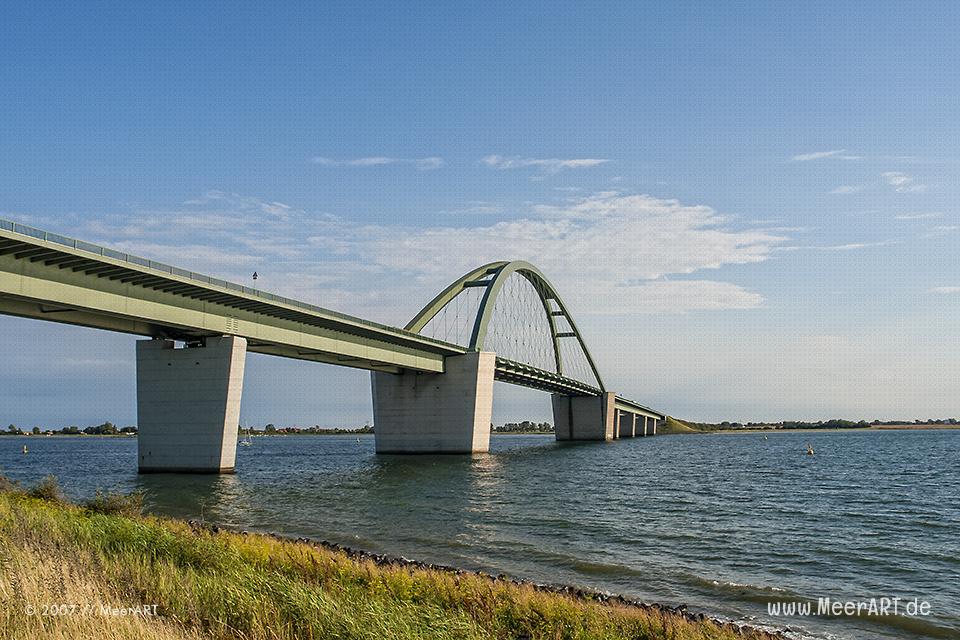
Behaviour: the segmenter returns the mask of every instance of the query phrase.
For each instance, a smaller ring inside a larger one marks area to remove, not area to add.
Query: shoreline
[[[764,434],[777,433],[808,433],[831,432],[865,432],[888,431],[939,431],[960,430],[960,425],[916,425],[905,424],[901,425],[874,425],[867,427],[854,427],[844,428],[840,427],[820,428],[799,428],[795,429],[773,428],[758,428],[726,429],[710,431],[696,431],[693,433],[706,434],[727,434],[748,433],[753,434],[760,433]]]
[[[326,541],[224,527],[217,524],[140,513],[141,496],[106,495],[80,505],[65,502],[54,482],[27,489],[8,482],[0,493],[0,549],[4,550],[6,572],[0,574],[0,595],[16,584],[17,598],[6,603],[6,627],[31,638],[58,631],[63,636],[143,637],[146,633],[110,635],[118,625],[134,625],[154,638],[175,639],[215,636],[226,638],[442,638],[450,640],[499,638],[605,640],[635,638],[683,640],[786,640],[787,629],[757,627],[689,611],[685,605],[671,607],[570,585],[539,583],[503,574],[497,575],[370,552]],[[154,607],[154,616],[117,619],[100,616],[37,616],[37,609],[48,602],[76,602],[80,605],[122,607],[143,603]]]
[[[750,633],[760,634],[761,638],[772,640],[787,640],[786,629],[770,630],[709,615],[703,612],[691,611],[686,603],[673,606],[631,598],[615,593],[560,583],[539,582],[504,573],[494,574],[481,570],[470,570],[443,564],[431,563],[399,556],[378,553],[325,540],[301,536],[293,536],[267,531],[237,529],[190,519],[184,521],[198,531],[207,531],[214,534],[224,531],[246,536],[264,536],[286,542],[311,546],[344,555],[354,560],[371,562],[382,567],[400,567],[420,571],[436,571],[457,576],[473,575],[492,583],[505,583],[533,589],[540,592],[568,597],[580,601],[623,606],[680,617],[691,623],[710,622],[739,635]]]
[[[941,431],[960,430],[960,424],[952,425],[920,425],[906,423],[891,425],[875,425],[861,427],[798,428],[794,429],[776,428],[751,428],[704,430],[693,429],[680,431],[664,430],[656,435],[728,434],[745,433],[807,433],[830,432],[903,431]],[[25,432],[18,434],[0,433],[0,443],[5,437],[16,438],[44,438],[51,437],[58,438],[71,437],[94,438],[136,438],[137,434],[126,434],[44,433],[36,434]],[[253,432],[252,437],[320,436],[360,437],[376,435],[371,432],[318,433],[314,432],[290,433],[273,433]],[[554,432],[531,431],[509,432],[499,432],[491,431],[491,436],[529,436],[533,435],[554,436]]]

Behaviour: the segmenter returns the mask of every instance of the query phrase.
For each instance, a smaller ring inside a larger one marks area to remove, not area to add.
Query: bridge
[[[376,449],[378,453],[471,453],[488,451],[494,380],[551,392],[557,440],[606,440],[655,434],[663,414],[607,390],[577,326],[554,287],[535,266],[521,261],[489,263],[462,276],[441,292],[402,330],[10,221],[0,220],[0,313],[146,336],[136,344],[139,470],[143,472],[233,472],[246,351],[371,370]]]

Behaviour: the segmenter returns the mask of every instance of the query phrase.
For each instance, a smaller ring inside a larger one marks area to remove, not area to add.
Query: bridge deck
[[[0,313],[142,335],[190,341],[204,337],[228,334],[247,338],[249,351],[378,371],[399,372],[403,369],[442,373],[445,357],[468,352],[465,347],[179,268],[10,221],[0,220]],[[601,390],[582,382],[502,358],[497,358],[496,380],[566,395],[597,395]],[[619,397],[623,411],[658,413]]]

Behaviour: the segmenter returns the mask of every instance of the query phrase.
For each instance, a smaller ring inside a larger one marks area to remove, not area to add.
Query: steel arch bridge
[[[10,221],[0,220],[0,313],[151,337],[137,344],[137,373],[140,470],[232,470],[246,351],[365,369],[394,380],[427,375],[437,389],[456,377],[451,364],[469,358],[492,356],[490,379],[552,392],[556,424],[569,423],[569,439],[611,439],[618,436],[621,413],[646,419],[663,420],[665,415],[609,392],[577,326],[552,283],[534,266],[523,261],[489,263],[469,272],[442,290],[403,330]],[[607,424],[602,431],[580,438],[573,426],[587,421],[581,408],[602,398],[604,407],[586,412]],[[183,442],[196,444],[196,453],[183,454]],[[185,416],[189,416],[196,433],[185,433]],[[473,415],[474,428],[481,423],[482,411]],[[439,450],[429,441],[423,451]],[[485,450],[474,444],[460,450]],[[610,427],[610,415],[616,415],[616,427]],[[452,398],[465,390],[448,391]]]
[[[449,309],[461,298],[473,292],[480,292],[475,305],[468,303],[467,308],[477,307],[475,315],[457,316],[466,323],[467,332],[461,332],[458,326],[449,327],[464,337],[462,346],[471,351],[497,351],[496,380],[567,395],[598,395],[605,391],[601,376],[581,334],[567,308],[553,286],[542,272],[530,263],[522,261],[502,261],[486,264],[463,275],[438,294],[406,325],[405,330],[420,334],[445,311]],[[528,284],[533,300],[521,300],[532,307],[528,327],[514,324],[508,328],[520,341],[519,347],[532,347],[535,341],[546,342],[550,351],[549,362],[530,362],[536,358],[525,358],[523,353],[502,353],[492,339],[491,326],[495,319],[495,311],[506,302],[504,293],[512,276]],[[575,341],[574,350],[561,348],[564,341]],[[578,354],[582,362],[570,363]],[[530,337],[531,343],[524,343],[522,339]]]

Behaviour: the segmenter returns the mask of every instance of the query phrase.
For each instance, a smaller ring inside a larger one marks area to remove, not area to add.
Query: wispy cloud
[[[244,196],[234,193],[229,193],[217,190],[212,190],[199,197],[187,200],[183,204],[189,206],[202,206],[214,203],[224,203],[230,206],[244,211],[257,210],[267,213],[282,219],[286,217],[292,208],[288,204],[274,201],[266,201],[250,196]]]
[[[544,171],[554,173],[565,169],[588,168],[611,162],[607,159],[581,158],[575,159],[558,159],[554,158],[548,159],[524,158],[517,156],[508,157],[497,155],[488,155],[481,159],[481,163],[492,168],[503,170],[530,167],[536,167]]]
[[[920,236],[925,239],[939,238],[948,235],[952,234],[955,232],[960,231],[960,225],[939,225],[930,228],[928,231]]]
[[[446,164],[441,157],[409,158],[399,158],[383,156],[372,156],[341,160],[320,156],[311,157],[311,162],[318,165],[328,167],[373,167],[391,165],[411,165],[420,170],[438,169]]]
[[[882,247],[896,244],[900,241],[890,240],[884,240],[886,241],[845,243],[836,245],[812,245],[800,246],[798,245],[781,247],[776,250],[787,251],[811,250],[818,251],[851,251],[869,248]]]
[[[907,221],[911,220],[934,219],[943,217],[943,213],[939,212],[927,212],[923,213],[914,213],[900,214],[895,216],[895,220],[902,220]]]
[[[468,201],[461,207],[440,211],[440,213],[451,215],[483,215],[500,214],[504,212],[504,207],[493,202],[483,201]]]
[[[915,179],[911,176],[902,172],[896,171],[889,171],[881,174],[885,181],[899,193],[921,193],[927,190],[927,185],[917,183]]]
[[[795,155],[791,157],[791,161],[798,162],[802,162],[830,158],[846,160],[861,160],[862,156],[847,154],[846,150],[840,149],[841,150],[817,151]]]
[[[818,247],[819,249],[829,251],[845,251],[888,246],[896,243],[896,241],[890,240],[885,241],[871,242],[850,243]]]
[[[960,293],[960,286],[937,286],[939,287],[934,287],[928,290],[931,293],[944,294],[955,294]]]
[[[858,193],[864,189],[864,185],[842,185],[833,189],[828,193],[833,194],[847,194]]]
[[[482,263],[505,259],[528,259],[544,269],[579,315],[753,308],[763,303],[762,295],[735,283],[694,275],[726,266],[764,262],[787,238],[767,230],[729,228],[727,217],[706,206],[615,192],[598,193],[561,204],[527,204],[520,217],[508,221],[474,222],[462,225],[367,225],[286,205],[284,217],[272,214],[270,201],[212,191],[183,207],[93,218],[77,216],[44,223],[67,233],[219,277],[247,283],[254,268],[261,274],[258,284],[269,290],[346,312],[402,325],[435,293],[460,274]],[[467,202],[467,209],[495,212],[496,203]]]
[[[445,163],[443,159],[439,157],[428,157],[414,160],[414,164],[418,170],[428,170],[441,168]]]

